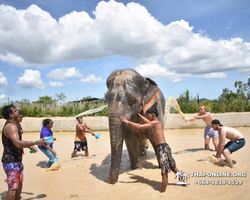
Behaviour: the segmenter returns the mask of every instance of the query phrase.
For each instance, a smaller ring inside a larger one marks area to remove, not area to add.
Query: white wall
[[[235,113],[213,114],[215,119],[219,119],[223,125],[227,126],[236,127],[250,127],[250,112],[245,112],[241,113]],[[165,128],[173,129],[200,128],[205,127],[205,123],[201,120],[197,120],[193,122],[183,122],[181,115],[177,114],[171,114],[165,122]],[[75,118],[58,117],[52,118],[54,117],[50,118],[54,121],[54,126],[52,130],[55,131],[75,131],[75,126],[77,122]],[[104,130],[109,130],[108,117],[83,117],[84,121],[90,126],[93,131]],[[28,118],[24,117],[23,120],[22,125],[24,132],[36,132],[41,130],[42,126],[42,120],[46,118]],[[5,120],[0,118],[0,131],[2,131],[2,127],[4,126]],[[185,116],[193,116],[192,114],[188,114]]]

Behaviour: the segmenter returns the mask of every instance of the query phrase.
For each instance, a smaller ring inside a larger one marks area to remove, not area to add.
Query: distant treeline
[[[235,82],[236,93],[226,88],[222,92],[218,99],[212,100],[206,99],[202,99],[202,103],[197,97],[191,97],[188,89],[176,99],[183,113],[195,113],[199,112],[199,107],[205,105],[208,111],[214,113],[237,112],[250,112],[250,76],[247,83],[244,83],[240,81]],[[106,105],[106,100],[102,99],[93,101],[89,101],[95,99],[90,96],[82,98],[82,100],[73,102],[63,103],[59,103],[67,98],[63,93],[54,95],[57,97],[53,100],[52,97],[48,96],[39,97],[38,101],[30,103],[26,98],[21,101],[9,102],[9,104],[14,104],[17,108],[21,110],[25,117],[57,117],[55,116],[71,117],[88,110],[93,109]],[[108,107],[99,112],[88,116],[108,116]],[[171,110],[172,113],[176,113],[176,110],[172,109]],[[0,118],[3,118],[1,114],[0,112]]]
[[[201,102],[196,98],[193,98],[189,96],[189,92],[188,90],[177,99],[177,101],[183,113],[195,113],[199,112],[199,108],[202,106],[206,106],[208,112],[215,113],[236,112],[249,112],[250,110],[250,98],[239,96],[228,93],[228,89],[223,89],[224,93],[217,99],[219,100],[205,100]]]
[[[97,108],[101,106],[105,105],[106,101],[96,101],[93,103],[86,101],[87,102],[73,103],[21,103],[13,103],[16,107],[18,109],[23,113],[24,117],[55,117],[59,116],[64,117],[73,117],[83,112],[88,110]],[[108,112],[107,107],[100,111],[100,112],[89,115],[87,116],[107,116]],[[3,117],[0,113],[0,118],[4,118]],[[1,108],[2,109],[3,105]]]
[[[191,98],[188,90],[177,99],[178,102],[181,108],[184,113],[193,113],[198,112],[201,105],[205,105],[208,111],[215,113],[236,112],[249,112],[250,110],[250,78],[249,76],[247,83],[243,83],[242,81],[235,81],[234,85],[236,89],[236,93],[231,90],[227,89],[228,88],[223,89],[222,94],[215,100],[206,100],[201,103],[199,103],[197,98]]]

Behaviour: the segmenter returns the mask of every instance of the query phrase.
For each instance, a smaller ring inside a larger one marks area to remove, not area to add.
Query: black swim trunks
[[[155,147],[157,147],[157,151],[160,157],[161,174],[163,175],[167,173],[168,171],[168,174],[171,170],[171,169],[176,167],[176,164],[174,158],[173,159],[171,150],[170,146],[166,143],[162,143],[164,144],[160,144]]]
[[[74,151],[81,151],[82,150],[83,151],[88,150],[87,140],[83,142],[76,141],[74,142],[75,144]]]

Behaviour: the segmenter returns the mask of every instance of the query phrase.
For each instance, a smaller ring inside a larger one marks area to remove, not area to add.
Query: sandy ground
[[[169,173],[169,184],[165,193],[160,193],[161,179],[160,170],[157,166],[156,158],[151,145],[148,151],[148,155],[143,158],[144,162],[144,168],[139,170],[130,170],[130,164],[128,155],[125,144],[123,152],[119,181],[114,185],[107,184],[107,180],[110,164],[110,145],[108,132],[101,132],[101,138],[97,140],[89,134],[88,138],[90,157],[85,159],[83,152],[78,153],[76,158],[70,160],[70,155],[73,149],[74,132],[59,132],[53,133],[57,139],[54,145],[61,163],[61,169],[57,171],[44,172],[47,159],[43,153],[30,154],[27,148],[25,154],[23,161],[24,165],[24,183],[22,195],[23,199],[47,199],[51,200],[74,199],[105,200],[118,200],[122,199],[133,200],[161,199],[184,200],[218,199],[233,200],[237,199],[246,200],[250,199],[250,193],[249,189],[250,181],[250,159],[249,154],[250,146],[250,128],[237,128],[242,132],[246,139],[247,143],[242,149],[232,154],[232,158],[236,162],[234,170],[227,167],[220,167],[212,164],[207,158],[216,152],[203,150],[203,129],[195,129],[165,130],[166,139],[171,147],[178,168],[188,173],[190,177],[186,182],[190,184],[186,188],[175,184],[179,181],[174,178],[174,173]],[[191,172],[203,172],[207,173],[214,172],[229,172],[233,174],[236,172],[244,172],[248,177],[193,177]],[[194,182],[203,180],[218,181],[243,180],[243,185],[199,185]],[[0,169],[0,195],[2,199],[5,199],[7,189],[6,176],[1,166]],[[39,133],[24,133],[23,140],[34,140],[39,137]],[[0,153],[2,155],[3,148],[1,144]],[[210,147],[214,147],[211,142]]]

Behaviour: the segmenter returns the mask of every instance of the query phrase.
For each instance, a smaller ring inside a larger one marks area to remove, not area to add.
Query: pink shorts
[[[5,172],[7,176],[7,179],[8,189],[18,189],[19,184],[22,182],[23,182],[23,166],[22,162],[18,162],[14,163],[9,163],[3,164],[3,167]]]

